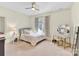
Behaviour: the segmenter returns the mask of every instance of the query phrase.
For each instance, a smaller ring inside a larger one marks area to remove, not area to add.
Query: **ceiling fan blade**
[[[37,8],[34,9],[39,11],[39,9]]]
[[[32,7],[28,7],[30,8],[24,8],[27,9],[32,9]]]

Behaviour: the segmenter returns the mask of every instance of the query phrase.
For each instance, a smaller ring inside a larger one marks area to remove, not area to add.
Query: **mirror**
[[[65,34],[68,33],[66,34],[70,33],[70,29],[69,25],[65,24],[67,25],[59,25],[57,28],[58,33],[61,34]]]

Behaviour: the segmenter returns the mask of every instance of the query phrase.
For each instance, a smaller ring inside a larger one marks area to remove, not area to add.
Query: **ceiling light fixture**
[[[39,11],[39,8],[38,8],[36,3],[34,2],[33,1],[31,5],[33,6],[26,8],[24,9],[32,9],[34,11]]]
[[[32,8],[33,11],[35,11],[35,8]]]

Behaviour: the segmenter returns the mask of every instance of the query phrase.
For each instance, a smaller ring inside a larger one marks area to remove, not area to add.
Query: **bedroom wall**
[[[1,17],[5,17],[5,25],[6,29],[5,27],[5,32],[9,32],[11,26],[15,26],[17,30],[18,29],[22,27],[29,27],[29,16],[27,16],[24,14],[11,10],[0,6],[0,15]]]
[[[72,7],[72,19],[74,23],[74,25],[78,25],[79,27],[79,2],[75,2]]]
[[[35,30],[35,16],[30,16],[29,20],[30,18],[30,26],[34,32]]]
[[[73,21],[71,19],[71,9],[69,7],[68,9],[60,10],[54,12],[50,12],[38,15],[37,16],[37,17],[44,16],[50,16],[50,34],[51,38],[50,39],[54,38],[53,37],[53,35],[60,35],[57,31],[57,26],[63,24],[69,24],[71,28],[72,28],[73,28]],[[71,29],[71,33],[70,36],[72,36],[72,31],[74,30]],[[31,22],[34,23],[34,22],[35,21]],[[34,27],[34,26],[33,25],[33,27]],[[72,41],[73,41],[73,40],[72,39]]]
[[[4,17],[0,17],[0,32],[3,32],[4,34],[5,30],[5,21]]]

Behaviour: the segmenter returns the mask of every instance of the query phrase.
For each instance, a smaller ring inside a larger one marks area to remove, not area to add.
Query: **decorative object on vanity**
[[[59,43],[58,44],[59,46],[63,46],[64,48],[71,47],[71,43],[69,35],[70,33],[70,26],[66,24],[64,25],[59,25],[57,29],[57,31],[60,35],[60,37],[58,37],[59,41],[58,40]]]
[[[58,44],[57,36],[53,35],[53,40],[51,41],[55,44]]]
[[[52,40],[53,43],[57,43],[58,41],[55,39]]]

